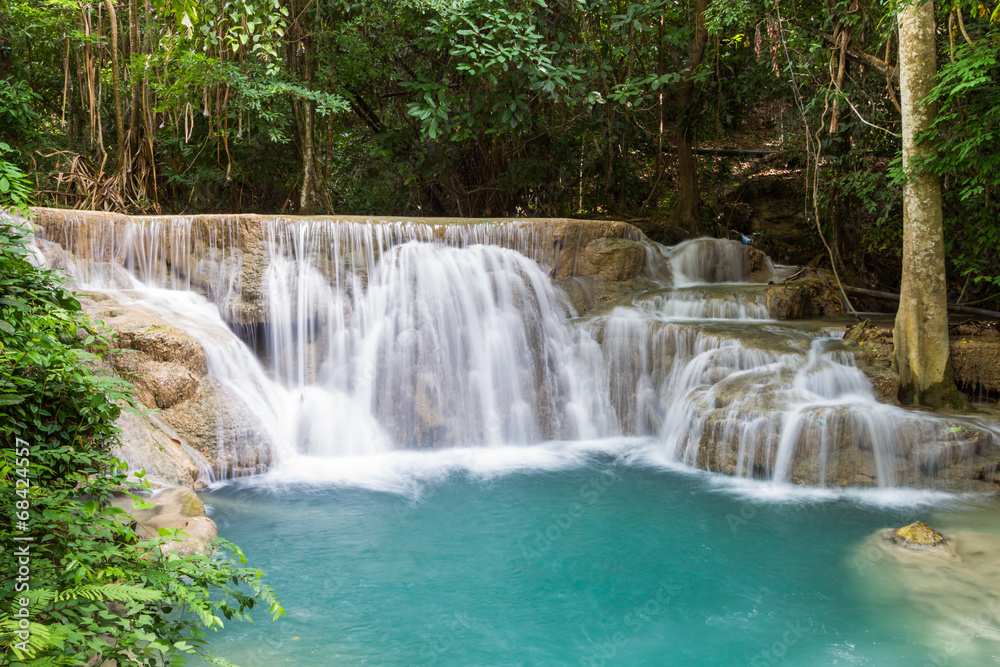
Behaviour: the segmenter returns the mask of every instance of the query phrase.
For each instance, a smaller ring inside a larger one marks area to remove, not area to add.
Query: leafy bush
[[[26,212],[31,192],[29,184],[20,171],[15,165],[5,160],[4,156],[15,152],[7,144],[0,142],[0,206],[6,204],[13,212]]]
[[[173,539],[177,531],[167,531],[155,540],[142,540],[122,510],[109,504],[114,495],[149,488],[143,480],[128,481],[125,464],[109,454],[119,435],[115,422],[122,406],[132,404],[126,383],[98,372],[103,341],[88,322],[78,301],[62,287],[58,275],[30,264],[26,233],[18,222],[8,217],[0,220],[0,474],[0,537],[5,555],[0,576],[0,663],[14,665],[85,665],[113,658],[122,666],[180,664],[186,654],[205,654],[206,630],[222,627],[223,619],[244,619],[257,600],[267,603],[274,618],[284,613],[258,571],[248,568],[240,548],[219,539],[212,554],[184,556],[173,553],[162,554],[157,546]],[[219,665],[227,662],[208,656]]]

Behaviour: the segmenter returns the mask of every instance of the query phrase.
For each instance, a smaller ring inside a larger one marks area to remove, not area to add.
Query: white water
[[[736,241],[700,238],[683,242],[674,247],[664,249],[664,254],[668,259],[673,278],[673,286],[678,287],[725,283],[749,283],[750,264],[746,248]],[[772,273],[774,268],[769,259],[767,267]]]
[[[114,297],[149,308],[198,339],[205,348],[209,374],[226,397],[219,423],[241,422],[242,442],[220,432],[221,462],[216,474],[253,471],[272,460],[276,475],[305,467],[337,477],[350,456],[364,469],[390,451],[440,446],[510,463],[511,450],[532,461],[529,445],[549,441],[620,443],[619,435],[644,438],[643,456],[743,477],[819,485],[933,486],[938,468],[973,455],[993,436],[982,430],[974,441],[944,419],[881,405],[836,339],[767,329],[767,308],[759,289],[719,291],[708,284],[746,284],[750,278],[747,249],[734,242],[700,239],[655,252],[667,261],[674,282],[603,315],[574,321],[565,316],[571,309],[538,262],[554,241],[537,227],[514,222],[443,226],[402,222],[366,223],[325,220],[263,220],[263,250],[252,245],[236,223],[206,230],[188,217],[91,226],[82,236],[69,224],[61,242],[76,253],[64,266],[86,289],[120,290]],[[267,353],[263,365],[225,323],[253,317],[261,308],[266,312],[256,330]],[[263,296],[248,292],[247,273],[259,272]],[[840,467],[864,472],[845,479]]]
[[[550,438],[579,439],[614,434],[614,414],[602,388],[607,382],[599,368],[585,360],[600,357],[599,347],[583,333],[576,334],[568,328],[556,293],[538,265],[513,250],[476,244],[462,250],[437,244],[407,242],[384,255],[369,278],[367,289],[356,283],[349,291],[328,285],[316,271],[276,260],[269,270],[271,314],[270,341],[275,366],[288,385],[313,388],[315,401],[324,401],[319,389],[331,395],[349,396],[391,434],[392,441],[400,446],[524,444]],[[313,426],[296,444],[299,452],[325,456],[358,452],[370,438],[331,432]]]

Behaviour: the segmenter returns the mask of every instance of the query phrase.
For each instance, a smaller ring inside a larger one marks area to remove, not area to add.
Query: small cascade
[[[764,292],[721,290],[702,287],[690,287],[650,292],[635,299],[635,306],[656,319],[665,321],[678,320],[764,320],[769,319],[769,315]]]
[[[752,271],[764,269],[774,270],[769,261],[760,254],[766,264],[756,266],[751,248],[736,241],[721,240],[706,238],[699,238],[683,242],[675,247],[668,249],[666,253],[673,276],[673,287],[725,283],[750,283]]]
[[[590,324],[600,330],[610,375],[612,400],[630,434],[655,436],[663,443],[660,458],[735,476],[822,486],[897,486],[934,487],[941,471],[961,461],[974,459],[996,444],[995,435],[988,430],[925,413],[912,412],[878,402],[869,383],[835,337],[814,337],[805,352],[799,346],[809,340],[802,334],[788,339],[780,335],[744,336],[754,347],[728,332],[712,333],[694,324],[664,322],[633,309],[618,308],[603,321]]]
[[[253,473],[294,458],[370,455],[403,448],[520,445],[552,440],[596,440],[622,435],[644,437],[654,457],[738,476],[826,486],[933,486],[975,476],[969,467],[999,441],[990,429],[881,404],[838,337],[769,320],[764,281],[782,277],[790,267],[775,267],[762,253],[732,241],[698,239],[670,248],[646,246],[645,290],[580,319],[556,284],[584,265],[590,282],[614,274],[604,255],[643,238],[614,227],[619,242],[605,242],[605,223],[505,221],[427,221],[219,216],[154,218],[70,214],[62,223],[44,225],[37,245],[52,266],[63,267],[83,288],[113,291],[115,301],[153,310],[201,342],[216,398],[217,475]]]

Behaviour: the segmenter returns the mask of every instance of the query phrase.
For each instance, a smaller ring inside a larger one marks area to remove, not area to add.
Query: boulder
[[[118,424],[123,433],[120,454],[134,470],[145,469],[151,477],[164,482],[201,488],[210,470],[221,477],[262,472],[270,463],[270,449],[260,446],[271,439],[261,431],[257,418],[240,409],[240,402],[228,396],[225,389],[208,375],[205,351],[196,339],[164,321],[161,316],[139,304],[119,303],[107,294],[92,292],[79,295],[84,309],[108,334],[112,348],[106,356],[111,371],[131,383],[137,402],[156,413],[139,416],[123,411]]]
[[[606,280],[617,282],[627,281],[636,277],[645,265],[646,259],[646,245],[637,241],[621,238],[604,238],[594,239],[586,246],[577,263],[577,276],[598,276]]]
[[[770,317],[774,319],[796,319],[823,316],[845,316],[845,309],[836,288],[832,285],[824,273],[812,270],[808,270],[797,277],[769,287],[766,293],[767,306]]]
[[[164,422],[152,414],[138,415],[124,410],[116,423],[121,430],[121,445],[112,450],[115,456],[127,462],[131,471],[145,470],[145,478],[171,485],[182,485],[197,489],[203,488],[206,484],[210,467],[208,460],[184,442],[179,435]]]
[[[911,524],[890,532],[886,535],[886,539],[894,543],[908,548],[919,549],[933,549],[947,546],[947,540],[943,535],[922,522],[918,521]]]
[[[172,487],[160,491],[143,499],[153,504],[152,508],[136,508],[134,500],[126,494],[116,498],[114,504],[125,510],[129,518],[136,523],[136,534],[145,539],[152,539],[160,536],[160,529],[179,530],[184,534],[178,534],[175,539],[161,545],[160,550],[165,554],[172,551],[184,555],[207,552],[211,543],[218,535],[218,529],[215,523],[205,515],[205,508],[201,500],[191,489],[184,487]]]

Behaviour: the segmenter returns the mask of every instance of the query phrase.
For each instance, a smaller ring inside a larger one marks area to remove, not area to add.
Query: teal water
[[[211,640],[214,652],[246,667],[260,665],[976,665],[997,663],[1000,644],[935,613],[893,597],[899,587],[867,542],[876,530],[954,513],[997,513],[956,497],[906,491],[841,493],[783,487],[664,467],[630,455],[589,452],[524,466],[477,460],[467,452],[464,464],[447,463],[445,454],[415,453],[368,463],[339,474],[281,474],[234,483],[204,495],[222,535],[240,545],[278,593],[288,617],[273,623],[262,612],[255,623],[233,623]],[[948,647],[956,637],[968,645]]]

